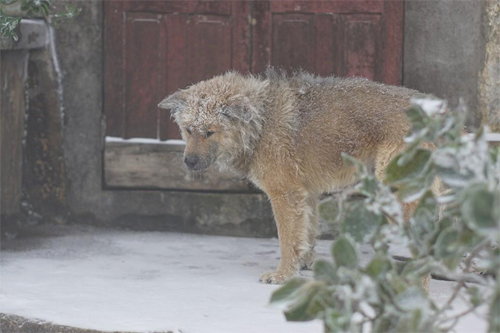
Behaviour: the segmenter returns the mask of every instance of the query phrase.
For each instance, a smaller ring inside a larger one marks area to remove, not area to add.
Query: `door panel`
[[[400,84],[402,63],[403,1],[361,0],[323,1],[124,1],[105,1],[105,110],[108,138],[104,153],[105,185],[114,188],[139,188],[240,191],[250,190],[249,186],[237,178],[213,171],[196,177],[182,166],[182,147],[176,139],[180,138],[179,131],[167,111],[158,109],[157,104],[165,96],[189,85],[233,69],[245,74],[262,72],[269,65],[279,66],[289,71],[300,68],[322,75],[361,76],[390,84]],[[128,138],[147,138],[136,141]]]
[[[345,48],[343,56],[343,71],[341,71],[341,76],[358,76],[367,78],[378,81],[383,81],[379,64],[381,63],[380,44],[380,16],[376,15],[346,15],[344,19],[343,29],[342,30]]]
[[[162,40],[162,16],[148,13],[127,13],[125,20],[125,44],[124,48],[125,58],[125,122],[124,137],[142,137],[151,138],[157,136],[158,113],[157,107],[159,92],[164,91],[161,78],[162,57],[160,45]]]
[[[189,48],[188,42],[189,38],[189,16],[185,15],[169,15],[168,19],[164,20],[164,30],[166,33],[166,39],[163,44],[165,55],[165,62],[163,63],[162,74],[164,78],[165,88],[161,93],[164,95],[159,98],[160,102],[168,93],[172,93],[189,85],[191,81],[188,74],[190,61],[187,56]],[[159,120],[160,140],[173,139],[180,139],[180,134],[177,126],[170,118],[170,113],[164,110],[159,110]]]
[[[403,1],[376,1],[352,0],[350,1],[287,1],[255,2],[253,6],[252,71],[256,72],[263,71],[270,64],[284,68],[289,72],[300,67],[322,75],[355,76],[363,76],[378,81],[390,84],[401,84],[402,53]]]
[[[336,73],[338,76],[342,71],[342,61],[341,63],[344,41],[343,34],[341,30],[341,25],[342,19],[339,15],[329,14],[314,15],[315,23],[315,37],[314,35],[316,55],[315,56],[315,63],[316,73],[322,76],[327,76]]]
[[[232,59],[231,26],[228,17],[197,15],[190,19],[188,39],[190,47],[189,52],[189,75],[190,81],[194,83],[214,76],[229,70],[232,68]]]
[[[271,64],[275,65],[279,65],[285,68],[300,68],[312,72],[316,72],[315,59],[315,53],[316,44],[314,38],[315,34],[314,19],[313,15],[307,14],[298,14],[286,15],[280,14],[272,16],[273,33],[272,38],[273,51]]]

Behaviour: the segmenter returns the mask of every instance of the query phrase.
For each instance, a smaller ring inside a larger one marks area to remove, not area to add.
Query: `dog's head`
[[[206,81],[203,81],[184,90],[179,91],[167,97],[159,104],[160,108],[169,109],[173,118],[180,128],[182,137],[186,142],[186,146],[184,154],[184,161],[188,168],[194,171],[203,171],[215,162],[225,162],[240,151],[249,148],[251,138],[256,136],[255,130],[260,131],[261,116],[260,107],[260,96],[263,86],[262,82],[254,78],[247,78],[231,72]]]

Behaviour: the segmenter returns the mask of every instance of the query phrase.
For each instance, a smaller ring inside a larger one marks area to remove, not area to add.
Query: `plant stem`
[[[452,295],[441,309],[439,313],[442,313],[448,309],[451,305],[458,295],[460,291],[465,285],[466,281],[465,280],[461,280],[457,285],[454,290]],[[464,268],[464,273],[469,273],[471,267],[472,261],[472,259],[476,257],[479,252],[483,249],[487,242],[483,242],[477,247],[474,250],[467,258],[465,262],[466,266],[465,270]]]

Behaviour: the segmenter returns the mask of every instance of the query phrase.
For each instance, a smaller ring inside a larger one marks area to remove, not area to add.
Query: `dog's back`
[[[345,168],[340,153],[349,154],[375,167],[377,163],[377,154],[393,155],[403,144],[403,138],[410,127],[403,111],[410,106],[410,98],[418,92],[405,88],[380,84],[361,78],[322,78],[306,73],[300,72],[290,77],[279,73],[272,72],[268,77],[269,81],[266,120],[257,154],[261,156],[258,163],[270,163],[276,165],[268,167],[271,171],[278,164],[280,168],[290,167],[300,174],[303,181],[308,188],[319,192],[327,191],[339,186],[344,186],[353,181],[353,168]]]

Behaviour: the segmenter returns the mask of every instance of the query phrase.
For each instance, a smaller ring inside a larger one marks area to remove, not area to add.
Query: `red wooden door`
[[[254,27],[252,44],[254,52],[252,59],[252,71],[262,71],[268,64],[282,66],[288,70],[299,68],[325,76],[334,74],[340,76],[362,76],[373,80],[396,85],[401,83],[403,23],[403,1],[341,0],[339,1],[277,1],[255,2],[253,8],[253,19]]]
[[[401,84],[401,74],[403,1],[348,0],[330,1],[105,1],[106,92],[105,99],[105,111],[107,118],[107,135],[126,138],[137,137],[166,139],[179,137],[178,131],[165,112],[158,111],[157,104],[167,94],[191,84],[231,69],[245,73],[262,71],[270,64],[288,69],[300,68],[323,75],[360,76],[391,84]]]
[[[179,131],[167,112],[157,108],[158,101],[174,91],[231,69],[244,73],[259,73],[269,65],[280,66],[289,71],[300,68],[322,75],[361,76],[391,84],[401,84],[403,20],[403,1],[366,0],[298,1],[200,1],[165,1],[125,1],[105,1],[105,113],[107,121],[107,136],[123,138],[179,139]],[[105,148],[105,185],[113,187],[170,188],[244,190],[246,186],[226,175],[223,179],[216,174],[195,177],[186,172],[180,158],[173,159],[165,154],[173,152],[179,153],[183,149],[178,146],[135,147],[131,141],[120,144],[110,139]]]
[[[157,104],[168,94],[186,86],[232,69],[245,73],[249,73],[249,27],[248,22],[249,2],[213,1],[105,1],[105,77],[105,111],[107,119],[107,135],[126,138],[134,137],[168,139],[180,138],[178,128],[169,119],[168,113],[158,109]]]

